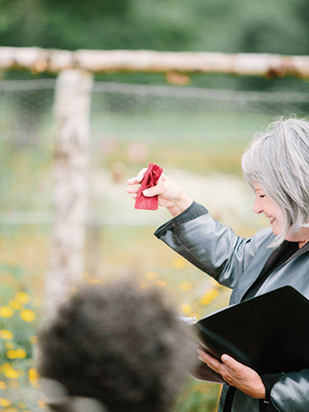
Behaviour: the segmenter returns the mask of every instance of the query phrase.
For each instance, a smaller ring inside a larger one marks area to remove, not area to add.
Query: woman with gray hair
[[[233,289],[229,303],[234,304],[287,285],[291,286],[309,299],[309,153],[309,121],[292,118],[286,120],[281,119],[270,124],[266,132],[256,135],[242,157],[242,167],[245,178],[255,191],[254,212],[259,214],[263,212],[270,221],[271,228],[262,230],[248,239],[236,235],[232,230],[213,219],[205,208],[195,202],[164,174],[160,178],[157,185],[142,192],[147,197],[158,195],[159,205],[166,207],[174,217],[155,232],[156,236],[200,269],[213,277],[221,284]],[[226,354],[222,355],[221,362],[203,351],[199,351],[199,359],[222,376],[225,382],[220,400],[219,412],[233,411],[268,412],[272,411],[289,412],[305,412],[309,410],[309,369],[297,370],[290,373],[283,373],[261,376],[254,370],[240,363]],[[144,168],[137,176],[129,180],[127,192],[135,198],[145,172]]]

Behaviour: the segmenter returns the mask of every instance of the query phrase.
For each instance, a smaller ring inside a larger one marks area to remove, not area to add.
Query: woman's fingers
[[[164,207],[175,217],[181,213],[191,205],[193,201],[178,185],[171,180],[170,180],[163,172],[158,181],[156,186],[150,187],[143,191],[143,196],[148,197],[158,196],[158,202],[159,206]],[[137,193],[140,188],[140,184],[147,170],[146,168],[140,170],[136,176],[128,180],[127,182],[131,187],[126,190],[134,199]]]
[[[239,372],[238,371],[243,365],[230,356],[226,355],[228,354],[223,354],[221,358],[222,362],[231,370],[235,373]]]
[[[208,366],[215,371],[220,373],[220,368],[222,364],[221,362],[212,356],[205,352],[199,349],[197,351],[199,355],[198,358]]]
[[[126,189],[126,192],[129,194],[136,194],[138,192],[139,188],[140,187],[136,187],[137,186],[133,187],[130,187]]]
[[[226,354],[221,357],[222,362],[201,350],[198,350],[200,360],[205,363],[216,372],[219,373],[228,384],[237,388],[251,397],[258,399],[265,399],[265,388],[261,378],[256,371],[242,364]]]
[[[143,168],[138,172],[136,176],[131,178],[127,180],[127,184],[131,186],[132,187],[127,188],[126,191],[129,195],[130,194],[133,199],[136,199],[137,195],[137,191],[138,192],[140,188],[140,184],[143,179],[145,173],[147,169],[148,168]],[[138,185],[139,186],[134,186],[134,185]]]
[[[146,171],[147,171],[147,168],[144,168],[140,170],[136,176],[128,180],[127,183],[128,184],[133,187],[130,187],[126,189],[127,193],[131,194],[132,195],[136,195],[136,194],[140,188],[140,182],[142,181]],[[143,195],[147,197],[152,197],[161,194],[164,190],[163,186],[159,184],[155,186],[144,190]],[[137,186],[132,186],[134,185],[139,185]]]
[[[143,180],[145,173],[148,169],[149,168],[145,168],[141,169],[138,173],[136,177],[138,182],[140,183]]]
[[[143,193],[144,196],[147,197],[151,197],[162,194],[163,193],[163,189],[161,185],[158,184],[158,185],[152,187],[144,190]]]
[[[133,177],[128,180],[127,179],[127,184],[132,185],[136,184],[140,184],[143,179],[144,176],[146,171],[147,171],[147,168],[144,168],[140,170],[135,177]]]

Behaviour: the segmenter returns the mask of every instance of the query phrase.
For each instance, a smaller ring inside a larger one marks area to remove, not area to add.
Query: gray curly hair
[[[308,227],[309,207],[309,122],[305,119],[298,119],[294,116],[287,119],[281,118],[271,123],[268,127],[265,132],[256,134],[242,157],[242,166],[244,177],[252,187],[257,182],[266,194],[274,203],[282,214],[283,218],[283,227],[281,232],[272,244],[272,246],[278,246],[286,237],[288,233],[295,233],[303,227]]]

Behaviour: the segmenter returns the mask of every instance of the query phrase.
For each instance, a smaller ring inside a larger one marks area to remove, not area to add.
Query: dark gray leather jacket
[[[230,300],[230,304],[239,303],[242,297],[258,276],[272,251],[268,246],[274,239],[271,229],[262,230],[252,237],[247,239],[238,236],[229,228],[212,219],[207,210],[202,206],[194,202],[189,208],[180,215],[163,225],[155,232],[156,236],[193,264],[214,278],[221,284],[233,289]],[[309,368],[304,370],[285,374],[276,382],[271,391],[271,402],[279,412],[309,412]],[[263,284],[256,295],[264,293],[286,285],[291,285],[309,299],[309,248],[302,248],[291,258],[275,269]],[[236,389],[231,412],[259,412],[259,401],[248,396]],[[224,384],[218,411],[223,411],[228,386]]]

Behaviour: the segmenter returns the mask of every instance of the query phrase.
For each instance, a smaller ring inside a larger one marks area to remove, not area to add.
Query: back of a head
[[[70,397],[85,397],[99,400],[109,412],[133,411],[138,412],[163,412],[173,403],[182,388],[195,356],[193,345],[188,337],[186,327],[177,317],[174,307],[166,294],[156,288],[143,288],[127,280],[104,285],[84,286],[76,291],[67,302],[60,307],[56,317],[39,332],[39,344],[38,371],[41,377],[49,378],[62,384]]]
[[[266,130],[257,134],[249,145],[242,158],[242,167],[245,178],[252,187],[256,182],[260,185],[267,195],[276,205],[281,212],[284,220],[284,224],[282,232],[277,238],[276,244],[282,242],[289,230],[296,231],[308,222],[309,212],[309,121],[292,117],[285,120],[280,119],[270,124]]]

